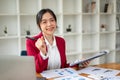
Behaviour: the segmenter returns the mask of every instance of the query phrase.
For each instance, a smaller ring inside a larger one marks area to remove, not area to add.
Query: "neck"
[[[53,36],[45,36],[47,40],[53,41]]]
[[[44,36],[51,45],[52,45],[54,40],[53,35],[44,35]]]

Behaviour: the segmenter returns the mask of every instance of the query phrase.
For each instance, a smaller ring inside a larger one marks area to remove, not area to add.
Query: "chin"
[[[53,32],[48,32],[47,35],[53,35],[55,33]]]

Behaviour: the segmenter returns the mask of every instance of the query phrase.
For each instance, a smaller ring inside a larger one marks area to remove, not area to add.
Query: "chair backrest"
[[[21,52],[21,56],[27,56],[27,51],[26,50],[22,50]]]

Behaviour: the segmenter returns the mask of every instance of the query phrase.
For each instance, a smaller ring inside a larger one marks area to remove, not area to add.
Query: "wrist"
[[[46,54],[45,54],[40,51],[40,55],[44,60],[48,58],[47,52]]]
[[[44,53],[44,56],[47,56],[47,53]]]
[[[45,57],[47,54],[47,52],[45,51],[40,51]]]

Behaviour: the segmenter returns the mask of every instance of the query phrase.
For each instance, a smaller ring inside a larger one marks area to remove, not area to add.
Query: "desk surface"
[[[105,64],[100,64],[95,66],[97,66],[103,68],[113,69],[120,70],[120,63],[109,63]]]
[[[103,68],[111,69],[120,70],[120,63],[106,63],[108,64],[104,64],[94,65],[95,66]],[[40,77],[42,76],[38,73],[36,73],[37,78],[38,77]],[[85,76],[88,76],[84,74],[82,74]],[[120,77],[120,74],[118,74],[119,75]]]

